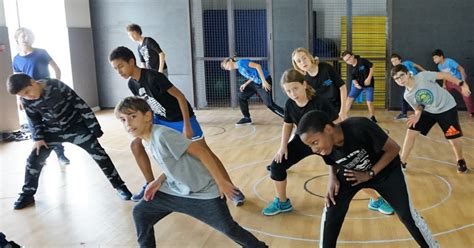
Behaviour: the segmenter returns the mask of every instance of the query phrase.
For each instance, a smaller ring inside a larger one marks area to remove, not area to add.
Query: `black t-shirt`
[[[158,70],[160,61],[159,55],[162,51],[163,52],[158,43],[153,39],[149,37],[144,37],[143,43],[138,46],[138,52],[140,56],[140,61],[144,63],[145,63],[147,69],[153,69]],[[162,69],[167,69],[167,65],[165,61],[164,68]]]
[[[141,73],[139,81],[130,78],[128,85],[129,88],[135,96],[140,96],[144,98],[150,106],[155,114],[161,119],[168,121],[183,121],[182,113],[179,107],[179,103],[175,97],[167,92],[170,88],[174,86],[165,75],[155,70],[147,69],[141,69]],[[189,102],[187,101],[190,117],[194,116],[193,110]]]
[[[303,107],[299,107],[291,98],[286,101],[284,112],[284,123],[293,123],[297,125],[304,114],[310,111],[314,110],[318,110],[324,112],[329,116],[331,120],[336,120],[338,117],[338,113],[325,98],[322,98],[316,95]]]
[[[374,76],[372,76],[370,85],[366,86],[364,83],[365,80],[368,76],[370,72],[370,68],[374,66],[373,65],[369,60],[359,57],[361,56],[355,56],[356,60],[357,58],[357,63],[355,67],[353,66],[349,66],[350,69],[350,73],[352,76],[351,80],[356,80],[360,86],[365,87],[374,87]]]
[[[384,153],[383,148],[389,137],[380,127],[369,119],[364,117],[353,117],[347,119],[340,123],[344,137],[344,142],[342,147],[334,147],[330,155],[322,156],[326,164],[328,165],[341,167],[358,171],[366,171],[372,168],[379,160]],[[400,160],[394,159],[391,163],[392,165]]]
[[[306,73],[305,80],[316,90],[316,94],[324,98],[328,99],[331,104],[339,111],[341,105],[340,92],[340,87],[345,84],[338,73],[334,69],[332,66],[326,63],[319,63],[318,68],[318,74],[314,77]]]

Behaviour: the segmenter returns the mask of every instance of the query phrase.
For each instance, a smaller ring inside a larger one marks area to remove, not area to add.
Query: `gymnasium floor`
[[[90,157],[78,147],[66,143],[66,153],[73,163],[63,167],[59,165],[53,152],[42,172],[39,190],[36,196],[36,205],[22,210],[13,210],[12,206],[22,186],[25,162],[31,147],[31,141],[0,143],[0,230],[6,234],[8,239],[29,247],[137,247],[131,212],[134,202],[125,202],[120,199]],[[270,217],[263,216],[260,212],[274,196],[273,187],[265,168],[279,147],[282,120],[266,109],[259,106],[251,109],[254,125],[237,128],[233,125],[241,116],[237,109],[196,110],[197,117],[203,128],[208,144],[223,162],[233,180],[246,194],[247,201],[242,207],[228,206],[236,221],[272,247],[314,247],[318,246],[320,218],[324,202],[320,195],[326,194],[327,168],[319,157],[313,156],[305,159],[290,170],[288,180],[288,194],[295,208],[293,212]],[[454,154],[437,126],[427,137],[419,137],[411,155],[406,176],[413,204],[424,218],[442,247],[474,247],[474,172],[461,175],[456,173]],[[386,216],[367,209],[367,196],[360,192],[353,201],[339,237],[339,247],[418,247],[396,216]],[[189,217],[174,213],[155,226],[158,247],[238,247],[233,242],[214,230]],[[128,148],[130,139],[109,109],[99,112],[98,117],[105,134],[100,140],[132,192],[138,191],[144,181]],[[404,123],[392,119],[397,113],[393,111],[378,110],[376,114],[379,123],[398,143],[402,144],[406,128]],[[474,120],[468,118],[466,112],[459,112],[464,135],[464,155],[469,167],[474,167]],[[352,111],[350,115],[366,115],[365,111]],[[160,171],[155,168],[155,176]]]

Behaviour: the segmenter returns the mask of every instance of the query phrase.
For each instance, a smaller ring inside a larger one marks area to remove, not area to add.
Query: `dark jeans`
[[[77,126],[57,134],[46,133],[44,139],[50,149],[43,147],[39,150],[39,155],[36,155],[36,150],[32,150],[27,160],[27,163],[25,171],[25,182],[22,189],[23,191],[22,195],[33,195],[37,192],[39,177],[46,160],[54,147],[64,142],[69,142],[80,147],[90,154],[115,189],[123,184],[124,184],[110,158],[103,148],[102,148],[97,139],[85,126]]]
[[[244,91],[238,93],[240,108],[242,113],[244,117],[250,118],[248,99],[254,95],[258,93],[258,94],[263,101],[266,106],[273,112],[279,116],[283,118],[284,116],[284,112],[283,108],[274,103],[272,97],[272,92],[271,90],[267,92],[261,85],[257,85],[252,82],[245,87]],[[271,86],[272,80],[270,76],[265,79]]]
[[[281,163],[278,163],[273,160],[270,166],[271,175],[270,176],[272,180],[279,181],[284,181],[287,177],[287,170],[292,166],[297,163],[304,158],[315,153],[312,152],[311,148],[303,143],[300,138],[299,135],[295,134],[292,140],[288,143],[287,147],[287,151],[288,159],[283,159]]]
[[[366,182],[353,186],[344,177],[342,169],[338,171],[337,175],[340,185],[339,193],[335,197],[336,205],[332,205],[324,209],[321,221],[320,241],[321,243],[320,247],[331,248],[336,246],[337,239],[344,221],[345,216],[348,210],[351,200],[358,191],[364,188],[370,188],[374,189],[391,205],[401,221],[403,223],[420,247],[438,247],[436,242],[433,238],[429,229],[425,222],[412,206],[410,201],[404,176],[401,170],[399,159],[395,162],[388,166],[372,179]]]
[[[207,200],[187,198],[170,195],[159,191],[158,190],[152,201],[140,201],[133,209],[133,217],[135,224],[139,245],[143,248],[151,248],[156,247],[154,229],[154,225],[162,219],[173,212],[177,212],[185,214],[195,218],[221,232],[243,247],[267,247],[265,243],[259,240],[233,220],[226,203],[226,199],[215,198]]]

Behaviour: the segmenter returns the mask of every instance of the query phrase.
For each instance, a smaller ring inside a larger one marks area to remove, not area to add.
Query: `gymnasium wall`
[[[421,1],[401,0],[391,0],[389,3],[389,18],[391,17],[389,30],[390,40],[388,57],[393,52],[399,53],[404,59],[411,60],[427,69],[436,70],[436,67],[432,60],[431,53],[434,49],[441,48],[444,52],[446,57],[452,58],[465,68],[471,90],[474,86],[474,55],[472,47],[474,46],[474,37],[473,30],[474,16],[472,13],[474,9],[474,1],[456,0],[449,1],[441,0],[425,0]],[[402,88],[397,86],[392,79],[389,84],[390,88],[389,109],[400,109],[400,97],[402,93]],[[465,109],[463,101],[459,95],[455,93],[455,97],[459,107]]]
[[[69,43],[73,85],[74,90],[81,96],[90,107],[95,108],[99,106],[99,101],[97,89],[97,82],[93,44],[93,40],[89,9],[89,0],[65,0],[65,10],[66,22],[68,30]]]
[[[16,100],[15,96],[12,95],[7,92],[5,83],[8,76],[12,73],[11,60],[10,47],[8,35],[8,29],[6,26],[3,1],[0,1],[0,44],[4,50],[0,50],[0,103],[2,115],[0,122],[0,132],[12,131],[19,128],[18,120]]]
[[[118,46],[125,46],[133,50],[138,59],[137,44],[129,39],[125,29],[128,24],[135,23],[141,25],[144,36],[150,36],[158,42],[165,53],[167,62],[170,81],[181,90],[189,101],[193,103],[192,65],[191,38],[189,4],[188,0],[173,0],[172,4],[166,0],[123,0],[118,3],[114,0],[103,0],[99,1],[90,1],[90,10],[94,44],[95,58],[100,106],[108,108],[114,107],[119,100],[131,94],[127,86],[127,81],[119,76],[108,63],[108,56],[111,50]]]
[[[273,82],[278,87],[274,87],[274,98],[275,102],[283,107],[287,97],[280,87],[280,79],[283,73],[287,69],[292,68],[291,59],[291,54],[294,49],[298,47],[309,47],[310,41],[310,28],[309,26],[310,20],[309,16],[310,12],[310,4],[309,0],[288,1],[286,0],[274,0],[272,3],[273,14],[272,12],[272,22],[273,30],[272,34],[273,56]]]

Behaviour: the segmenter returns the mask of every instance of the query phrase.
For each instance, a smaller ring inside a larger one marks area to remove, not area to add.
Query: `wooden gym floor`
[[[59,165],[53,152],[42,172],[35,206],[20,210],[13,210],[12,206],[23,183],[25,162],[31,148],[31,141],[0,143],[0,231],[5,233],[8,239],[30,248],[37,247],[137,247],[131,210],[135,203],[121,201],[89,155],[72,144],[66,144],[66,153],[73,163],[63,167]],[[237,128],[233,125],[241,116],[237,109],[196,110],[197,117],[203,128],[207,142],[224,164],[233,180],[246,194],[247,202],[241,207],[229,206],[235,220],[272,247],[314,247],[318,246],[320,218],[323,207],[323,199],[317,195],[325,195],[327,168],[318,156],[307,157],[289,171],[288,194],[295,208],[293,212],[270,217],[263,216],[260,212],[274,196],[272,183],[265,168],[279,147],[282,120],[263,107],[258,106],[251,109],[254,125]],[[420,136],[411,155],[406,176],[413,204],[424,218],[442,247],[474,247],[474,172],[461,175],[456,173],[454,154],[437,126],[427,137]],[[396,216],[386,216],[367,209],[367,195],[359,193],[351,205],[340,235],[338,247],[418,247]],[[190,217],[173,213],[155,226],[158,247],[238,247],[231,240]],[[128,148],[130,139],[110,110],[98,112],[98,117],[105,134],[100,140],[132,192],[136,192],[142,185],[144,181]],[[402,145],[406,128],[404,123],[392,119],[397,113],[393,111],[378,110],[376,114],[380,126],[387,130],[392,138]],[[468,118],[466,112],[459,112],[464,135],[464,155],[468,165],[472,167],[474,163],[474,120]],[[351,111],[351,116],[367,114],[365,110]],[[155,166],[155,176],[160,172]]]

